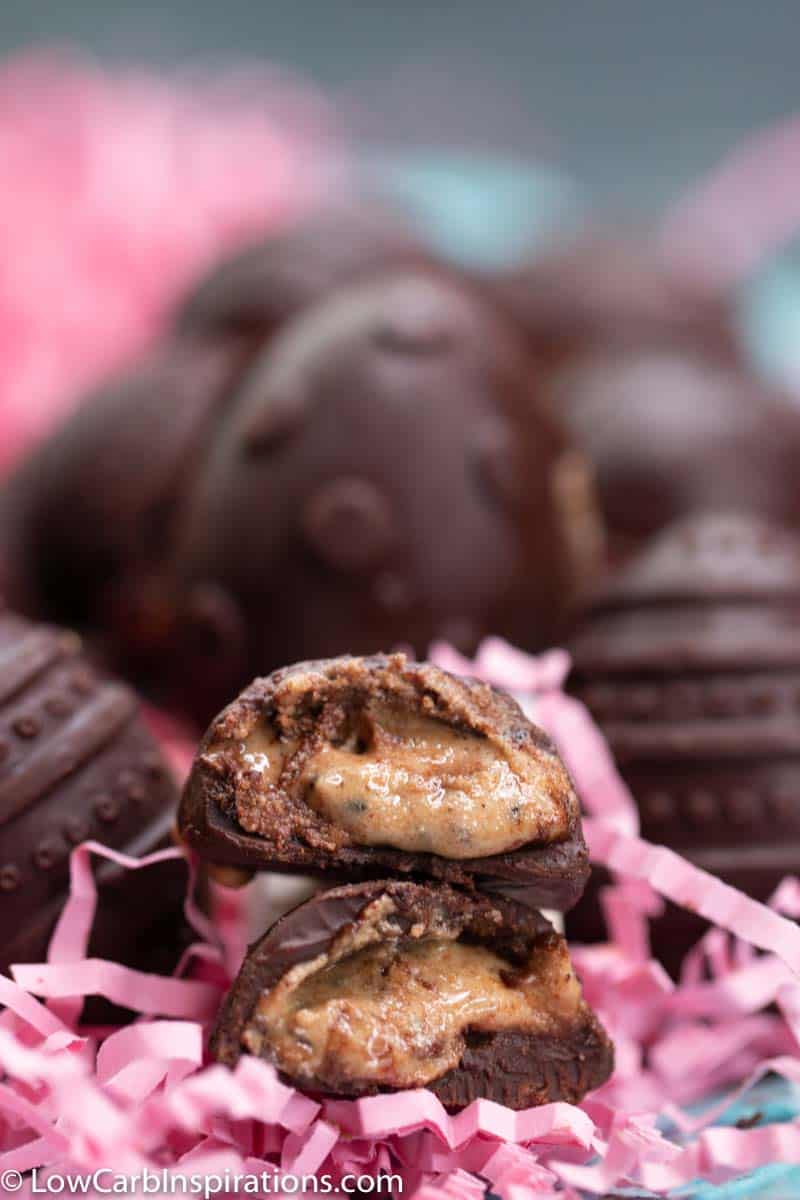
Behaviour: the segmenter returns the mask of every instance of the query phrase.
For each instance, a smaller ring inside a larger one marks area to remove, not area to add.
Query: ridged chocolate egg
[[[694,517],[671,526],[602,590],[571,643],[574,666],[571,688],[588,706],[607,737],[619,767],[638,804],[644,837],[677,849],[699,865],[759,899],[766,900],[784,875],[797,873],[800,854],[800,542],[789,533],[751,515],[721,514]],[[672,908],[654,924],[655,948],[672,969],[704,924],[690,914]],[[569,932],[578,939],[600,935],[596,892],[576,909]]]
[[[99,676],[87,663],[76,635],[0,612],[0,970],[7,971],[11,963],[42,960],[52,930],[69,892],[69,853],[88,838],[137,857],[168,844],[176,801],[176,787],[156,742],[140,718],[137,698],[126,685]],[[98,867],[101,901],[91,952],[151,968],[174,966],[184,935],[181,913],[187,875],[183,862],[173,862],[130,874],[105,862]]]

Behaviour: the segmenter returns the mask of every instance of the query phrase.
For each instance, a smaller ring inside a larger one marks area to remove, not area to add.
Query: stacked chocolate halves
[[[547,737],[501,692],[397,655],[363,658],[346,657],[291,666],[256,681],[213,722],[201,745],[183,797],[180,833],[209,863],[231,869],[312,872],[347,881],[291,911],[251,947],[220,1016],[211,1046],[217,1058],[231,1065],[246,1051],[266,1059],[300,1087],[350,1096],[427,1085],[452,1109],[484,1096],[517,1108],[555,1100],[576,1101],[607,1078],[614,1062],[611,1043],[582,997],[564,942],[539,911],[539,905],[567,909],[581,896],[589,871],[577,800],[568,775]]]

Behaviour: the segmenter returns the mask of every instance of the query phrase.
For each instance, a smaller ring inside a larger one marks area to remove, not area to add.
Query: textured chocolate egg
[[[187,603],[177,629],[182,681],[199,716],[206,718],[253,676],[283,663],[344,652],[367,653],[403,644],[422,652],[439,636],[469,651],[490,631],[539,647],[558,637],[571,603],[596,564],[600,538],[585,460],[571,445],[543,399],[534,367],[513,329],[476,295],[441,277],[419,272],[393,274],[338,290],[291,323],[253,366],[189,496],[176,539],[178,576]]]
[[[495,281],[496,295],[520,323],[543,368],[554,405],[593,464],[601,508],[607,525],[611,561],[621,562],[664,526],[691,513],[735,507],[796,527],[800,516],[800,489],[796,482],[796,464],[800,450],[800,416],[795,405],[755,374],[739,337],[735,299],[695,263],[674,259],[641,237],[588,233],[512,270]]]
[[[570,645],[574,661],[571,689],[587,704],[603,730],[639,806],[644,836],[679,850],[701,866],[764,901],[785,874],[796,873],[800,852],[800,638],[800,541],[755,516],[709,515],[675,523],[602,590]],[[654,924],[655,949],[672,970],[704,923],[682,910],[672,909]],[[568,932],[578,939],[600,935],[595,884],[574,913]]]
[[[187,297],[177,316],[178,328],[196,333],[223,333],[261,342],[277,331],[292,316],[337,287],[356,278],[389,268],[429,263],[432,257],[406,222],[397,213],[364,198],[333,203],[315,211],[296,223],[246,247],[214,268]]]
[[[89,838],[136,857],[168,844],[176,801],[176,787],[154,740],[139,717],[136,697],[125,685],[99,677],[85,661],[76,635],[5,613],[0,614],[0,948],[0,970],[7,971],[10,963],[42,960],[52,930],[68,893],[70,850]],[[181,914],[187,876],[183,862],[172,862],[138,873],[126,873],[106,862],[97,868],[102,900],[90,950],[151,969],[173,967],[186,936]]]

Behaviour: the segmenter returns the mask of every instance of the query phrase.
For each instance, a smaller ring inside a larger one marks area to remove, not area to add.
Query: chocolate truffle
[[[285,662],[349,652],[367,653],[402,644],[423,655],[432,641],[443,637],[469,653],[489,631],[536,648],[552,643],[562,631],[571,604],[596,567],[601,541],[586,461],[565,436],[541,394],[536,372],[514,330],[476,295],[449,281],[420,272],[392,274],[341,290],[306,311],[275,338],[245,379],[231,417],[220,428],[185,508],[177,544],[177,570],[186,604],[175,643],[181,666],[176,673],[199,717],[206,718],[253,675]],[[191,650],[181,647],[180,633],[191,640]]]
[[[800,847],[800,740],[796,715],[800,693],[800,541],[755,516],[718,514],[691,518],[671,526],[603,589],[570,646],[575,666],[571,686],[597,719],[639,806],[644,837],[670,846],[723,879],[764,901],[785,874],[796,874]],[[655,950],[672,970],[704,927],[700,919],[675,908],[653,925]],[[600,934],[596,895],[583,901],[568,925],[568,934],[580,939]]]
[[[553,381],[553,401],[592,463],[613,559],[621,561],[644,546],[648,538],[673,521],[695,512],[734,508],[758,513],[771,521],[797,527],[800,520],[800,485],[796,468],[800,457],[800,410],[757,378],[742,364],[713,357],[704,350],[667,346],[609,350],[578,358]]]
[[[540,255],[495,276],[491,283],[498,300],[518,319],[539,360],[555,368],[599,349],[625,349],[664,346],[698,348],[721,358],[739,358],[733,298],[697,264],[672,259],[644,236],[592,230],[555,245]]]
[[[89,838],[138,857],[168,843],[177,796],[174,783],[151,735],[140,720],[136,698],[126,686],[99,677],[86,665],[77,636],[3,612],[0,616],[0,948],[0,969],[7,972],[11,963],[43,960],[51,932],[68,894],[70,850]],[[97,868],[102,897],[90,952],[151,969],[172,968],[183,945],[182,906],[187,876],[184,862],[172,862],[138,873],[127,873],[106,862]]]
[[[170,519],[178,496],[190,484],[204,441],[230,394],[227,386],[240,363],[238,348],[223,341],[182,339],[164,344],[130,374],[106,385],[24,461],[0,495],[0,588],[10,606],[34,617],[105,633],[121,624],[128,652],[161,636],[167,615],[160,592],[158,559],[169,536]]]
[[[216,1058],[231,1066],[246,1052],[273,1062],[287,1079],[305,1089],[349,1096],[428,1086],[448,1109],[459,1109],[481,1096],[516,1109],[560,1100],[574,1103],[607,1079],[613,1067],[613,1048],[596,1018],[584,1001],[563,940],[537,911],[507,900],[459,892],[445,885],[376,881],[319,894],[281,919],[250,950],[218,1020],[211,1047]]]
[[[564,909],[579,898],[589,873],[576,796],[566,770],[545,733],[531,724],[511,697],[475,680],[465,680],[397,654],[364,659],[348,657],[291,666],[256,681],[213,722],[202,742],[186,786],[179,814],[180,836],[210,862],[246,868],[331,872],[353,877],[390,873],[427,875],[468,886],[505,880],[526,888],[530,903]]]
[[[365,199],[355,199],[349,202],[340,201],[309,213],[297,223],[269,235],[216,266],[187,297],[177,316],[177,328],[195,333],[223,333],[262,342],[276,332],[292,316],[342,284],[391,267],[412,266],[433,261],[408,224],[398,214]]]

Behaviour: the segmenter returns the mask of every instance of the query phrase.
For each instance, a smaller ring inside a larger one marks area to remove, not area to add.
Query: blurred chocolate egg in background
[[[610,228],[579,232],[570,237],[561,235],[551,248],[497,272],[491,280],[498,299],[518,320],[538,357],[553,368],[568,365],[600,351],[673,348],[678,352],[706,351],[712,358],[735,359],[739,356],[733,296],[697,262],[673,257],[643,230],[627,232]]]
[[[796,470],[800,452],[800,411],[785,394],[758,377],[743,361],[713,353],[701,345],[693,347],[667,343],[626,348],[609,346],[567,364],[554,382],[553,404],[594,466],[600,505],[608,528],[611,563],[624,562],[662,528],[687,515],[733,507],[760,514],[780,524],[800,529],[800,484]]]
[[[490,630],[543,647],[566,629],[570,610],[600,562],[601,543],[588,466],[557,423],[542,394],[537,370],[517,332],[468,284],[439,272],[396,272],[349,285],[308,309],[275,338],[243,378],[231,418],[220,430],[180,516],[175,541],[176,592],[185,600],[175,644],[201,627],[207,634],[207,653],[193,655],[202,677],[227,661],[231,670],[218,696],[200,702],[203,717],[246,680],[251,667],[324,656],[334,645],[365,653],[386,645],[410,644],[420,655],[434,639],[447,639],[470,653]],[[199,702],[203,677],[188,688]]]
[[[726,513],[689,517],[668,527],[601,590],[569,644],[574,666],[570,687],[595,717],[638,804],[644,837],[676,849],[698,865],[765,902],[785,875],[794,873],[800,852],[800,639],[800,539],[756,516]],[[699,917],[672,906],[652,924],[653,950],[674,972],[705,926]],[[594,878],[588,895],[568,920],[569,933],[579,941],[603,936],[597,891],[602,877]]]

